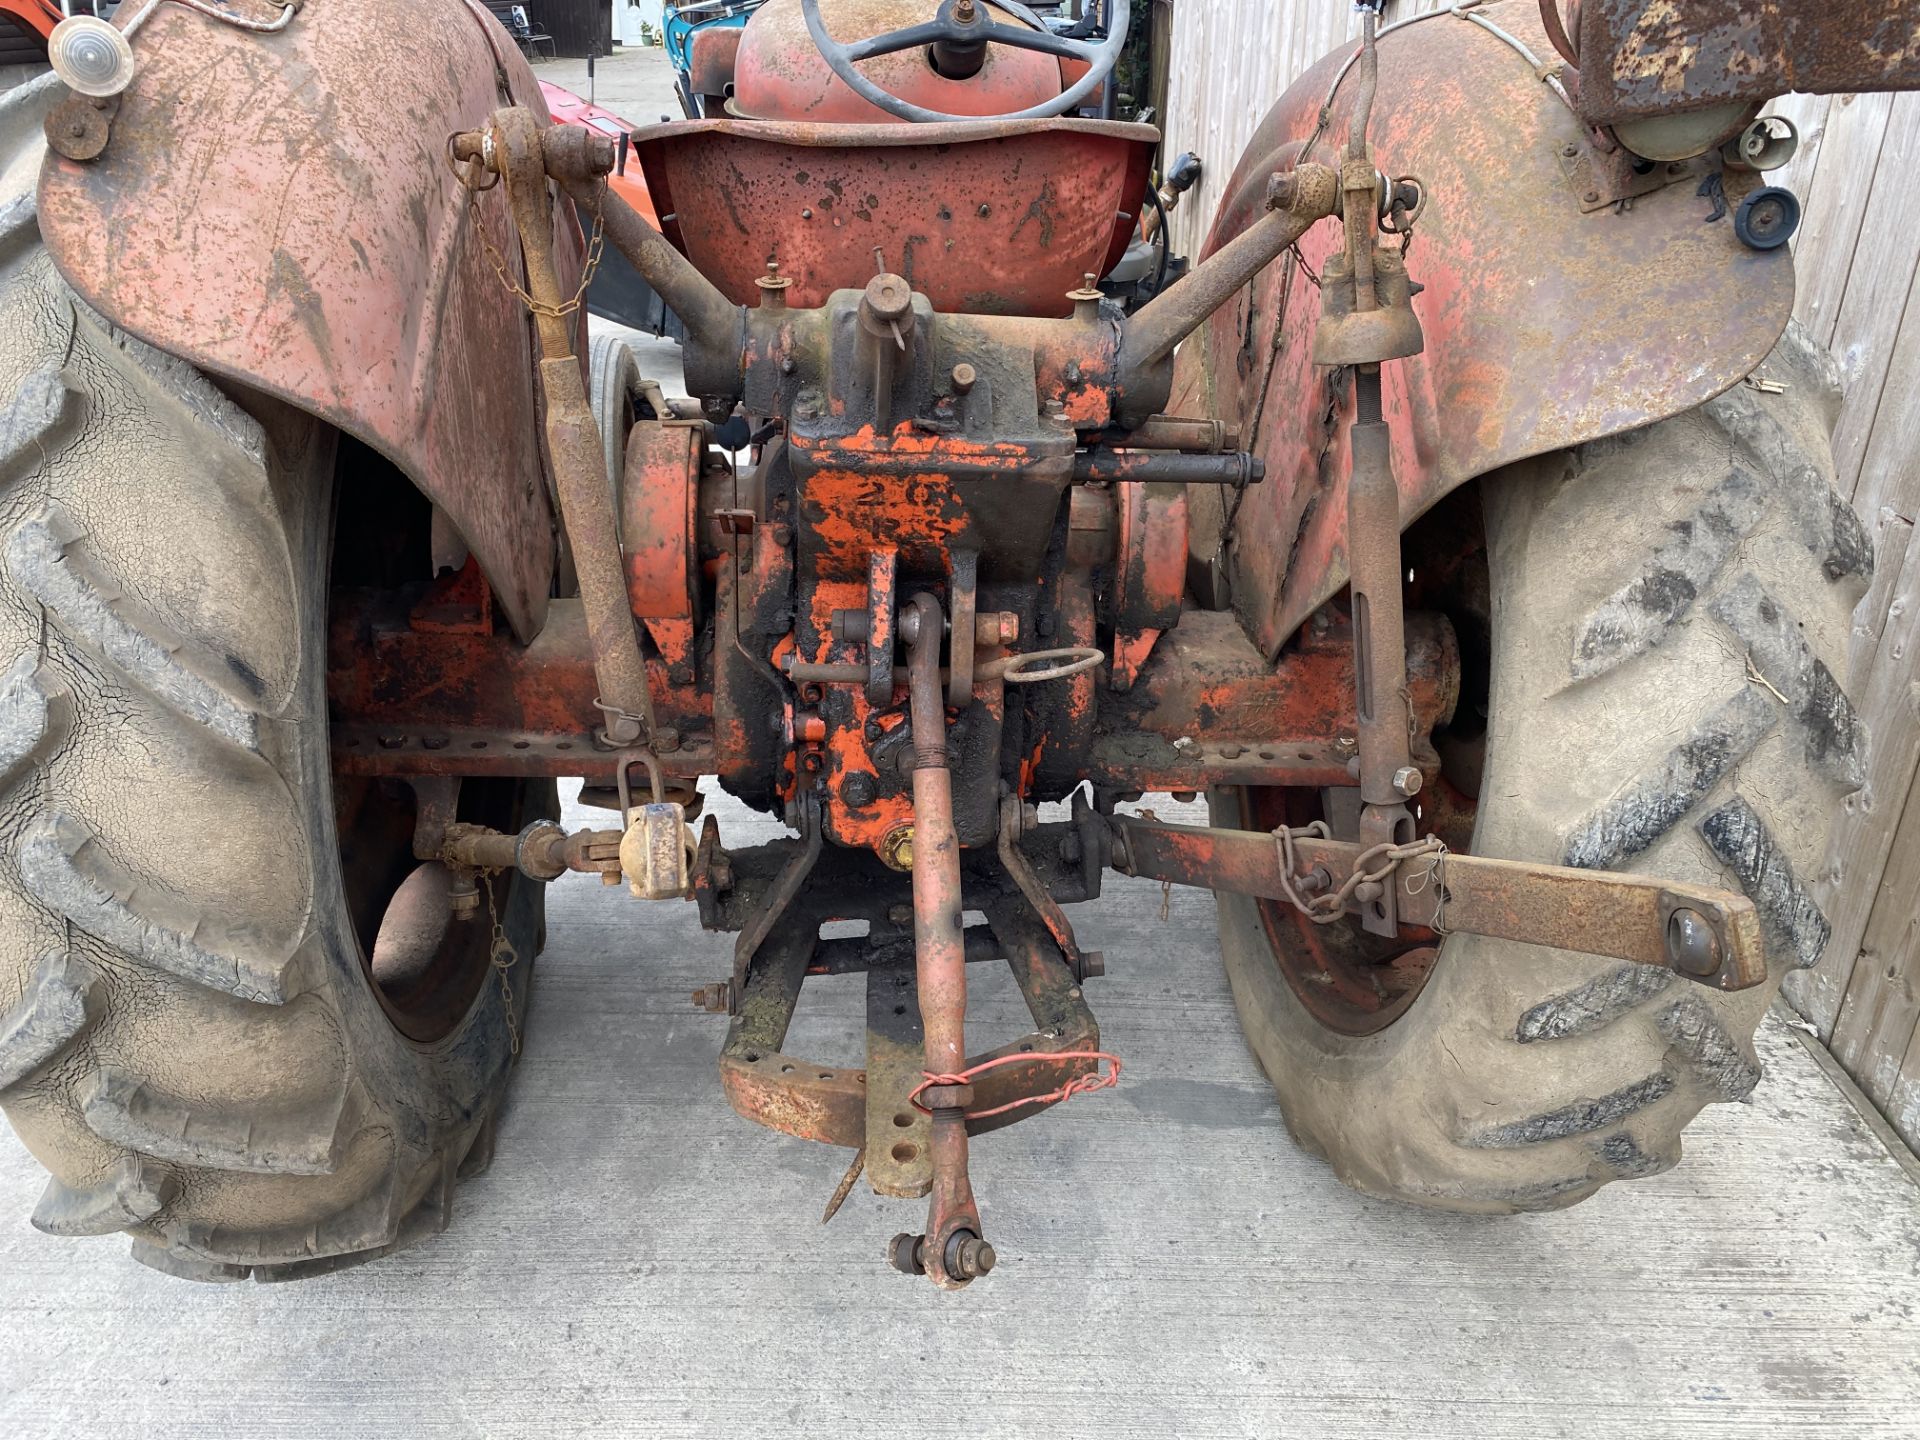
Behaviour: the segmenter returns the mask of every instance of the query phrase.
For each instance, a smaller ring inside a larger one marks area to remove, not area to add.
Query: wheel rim
[[[1470,853],[1478,809],[1479,778],[1485,763],[1490,604],[1479,486],[1473,485],[1454,492],[1403,536],[1403,554],[1411,578],[1404,597],[1407,610],[1439,613],[1449,620],[1461,649],[1461,692],[1452,722],[1433,736],[1442,771],[1413,804],[1418,835],[1438,835],[1453,851]],[[1274,962],[1305,1010],[1329,1031],[1354,1038],[1380,1033],[1406,1014],[1435,972],[1444,952],[1443,936],[1424,929],[1410,929],[1397,938],[1367,934],[1353,916],[1318,926],[1285,901],[1255,901]],[[1246,789],[1238,792],[1243,826],[1268,831],[1329,819],[1321,790],[1292,788]],[[1334,826],[1337,838],[1355,839]]]
[[[1410,931],[1398,939],[1367,934],[1353,916],[1318,926],[1285,901],[1259,900],[1256,904],[1274,961],[1303,1007],[1326,1028],[1342,1035],[1363,1036],[1383,1030],[1406,1012],[1431,975],[1440,953],[1440,937],[1428,931]],[[1244,825],[1266,830],[1302,825],[1322,817],[1319,792],[1294,789],[1251,789],[1240,792]]]
[[[462,917],[453,913],[448,872],[436,862],[421,863],[412,853],[416,806],[413,788],[402,781],[336,778],[336,822],[347,905],[366,982],[395,1029],[410,1040],[429,1045],[447,1037],[470,1012],[492,970],[491,941],[495,917],[506,910],[511,883],[503,877],[481,877],[479,906]],[[516,829],[518,785],[511,781],[469,779],[462,784],[459,819],[496,828]]]

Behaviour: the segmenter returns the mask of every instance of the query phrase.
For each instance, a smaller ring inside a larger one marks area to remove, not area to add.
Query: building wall
[[[1848,387],[1834,445],[1839,489],[1852,500],[1875,539],[1878,561],[1875,583],[1854,618],[1851,689],[1874,742],[1868,785],[1848,803],[1816,895],[1834,930],[1818,968],[1790,978],[1787,994],[1908,1141],[1920,1146],[1920,785],[1920,688],[1912,661],[1920,636],[1920,544],[1912,543],[1920,505],[1920,266],[1920,187],[1911,183],[1920,157],[1920,95],[1790,96],[1773,107],[1795,121],[1803,135],[1800,155],[1776,180],[1801,196],[1807,213],[1795,245],[1800,279],[1795,314],[1837,357]],[[1313,61],[1358,34],[1358,23],[1348,0],[1172,0],[1172,58],[1165,124],[1168,157],[1192,149],[1207,163],[1204,177],[1173,218],[1176,244],[1195,255],[1237,160],[1271,102]],[[1389,0],[1387,22],[1439,7],[1437,0]]]

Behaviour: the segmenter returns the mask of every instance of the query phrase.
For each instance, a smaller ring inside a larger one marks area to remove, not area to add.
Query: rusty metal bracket
[[[897,1198],[923,1198],[932,1187],[931,1116],[909,1102],[909,1095],[922,1079],[924,1035],[915,967],[909,954],[902,963],[874,966],[867,971],[866,1107],[865,1140],[868,1182],[876,1194]]]
[[[973,699],[979,553],[971,549],[955,549],[949,557],[950,639],[946,702],[950,708],[965,709]]]
[[[818,797],[809,791],[797,800],[804,843],[792,854],[774,886],[736,941],[730,992],[734,1015],[740,1015],[752,963],[780,920],[799,895],[821,855],[824,844],[824,830]],[[699,859],[709,853],[703,843]]]
[[[1442,933],[1468,933],[1663,967],[1710,987],[1736,992],[1760,984],[1767,977],[1764,944],[1757,912],[1750,899],[1721,890],[1643,876],[1438,852],[1392,871],[1399,924]],[[1368,851],[1361,845],[1305,835],[1293,839],[1294,872],[1285,877],[1276,836],[1262,832],[1175,826],[1116,816],[1109,821],[1115,837],[1113,866],[1122,873],[1275,900],[1292,900],[1291,892],[1339,889]]]
[[[1705,160],[1665,163],[1642,161],[1618,144],[1608,151],[1596,144],[1590,134],[1585,143],[1566,141],[1559,144],[1555,155],[1567,182],[1567,188],[1583,213],[1597,212],[1655,192],[1683,180],[1692,180],[1709,172],[1710,164]]]
[[[1002,797],[998,842],[998,855],[1008,874],[1045,926],[1078,981],[1105,974],[1104,957],[1099,951],[1082,952],[1062,908],[1052,897],[1019,847],[1018,841],[1025,824],[1026,806],[1018,796],[1006,792]]]
[[[781,1051],[805,977],[813,973],[847,973],[833,942],[816,940],[817,922],[805,918],[765,941],[738,999],[719,1061],[723,1088],[734,1110],[746,1119],[794,1137],[853,1149],[870,1145],[869,1087],[876,1083],[869,1071],[819,1064]],[[1092,1067],[1083,1060],[1062,1058],[1098,1048],[1099,1024],[1047,929],[1020,898],[1009,896],[985,902],[991,941],[972,928],[964,946],[970,964],[1003,956],[1027,1007],[1034,1029],[1006,1044],[966,1058],[967,1069],[1004,1058],[1017,1061],[985,1073],[973,1083],[974,1101],[967,1119],[967,1132],[977,1137],[1051,1108],[1051,1097]],[[881,1048],[901,1048],[900,1061],[912,1067],[912,1085],[923,1080],[924,1054],[906,1043],[905,1030],[883,1034]],[[879,963],[867,971],[889,976],[909,957],[882,947]],[[875,1186],[902,1178],[870,1170]],[[890,1129],[900,1109],[881,1107]],[[868,1061],[872,1067],[875,1041],[870,1029]],[[884,1079],[881,1100],[891,1104]]]
[[[816,941],[815,926],[792,926],[755,948],[755,962],[745,982],[734,987],[734,1012],[718,1063],[723,1090],[736,1112],[765,1126],[797,1137],[856,1147],[865,1143],[865,1074],[861,1071],[819,1065],[781,1052]]]
[[[415,795],[415,819],[413,852],[416,859],[426,861],[438,858],[446,842],[447,831],[456,821],[462,782],[461,777],[424,774],[406,777]]]

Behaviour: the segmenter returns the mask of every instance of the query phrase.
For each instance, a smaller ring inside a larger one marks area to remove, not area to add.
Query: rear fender
[[[1595,139],[1516,48],[1464,18],[1443,12],[1381,37],[1373,141],[1378,164],[1391,175],[1419,174],[1432,196],[1408,257],[1426,351],[1383,368],[1403,528],[1468,479],[1513,461],[1644,425],[1700,404],[1744,378],[1771,349],[1789,318],[1794,286],[1790,252],[1746,250],[1698,191],[1705,162],[1653,175],[1656,188],[1621,207],[1589,203]],[[1345,503],[1352,387],[1346,374],[1310,363],[1320,297],[1305,268],[1287,258],[1273,265],[1180,350],[1174,410],[1218,416],[1237,426],[1266,463],[1267,481],[1245,492],[1226,559],[1233,606],[1269,655],[1348,580]],[[1261,216],[1267,176],[1298,158],[1350,48],[1312,68],[1268,115],[1240,163],[1205,248],[1215,252]],[[1551,55],[1534,0],[1509,0],[1477,10],[1541,55]],[[1193,559],[1204,568],[1218,555],[1224,508],[1216,489],[1195,491]],[[1354,88],[1349,75],[1311,158],[1336,164]],[[1341,239],[1337,224],[1322,224],[1299,247],[1315,275]],[[1729,202],[1756,180],[1728,171]]]
[[[47,155],[38,192],[42,234],[63,277],[95,310],[127,331],[224,379],[265,392],[328,421],[379,450],[444,511],[485,571],[516,634],[529,639],[543,623],[554,572],[554,525],[543,461],[529,317],[489,264],[444,151],[450,134],[479,126],[507,100],[547,113],[531,71],[482,6],[457,0],[312,0],[280,34],[250,34],[180,6],[161,5],[133,42],[140,69],[122,100],[105,154],[86,164]],[[519,254],[503,194],[482,196],[479,221],[517,276]],[[570,212],[557,228],[563,283],[579,275],[579,234]]]

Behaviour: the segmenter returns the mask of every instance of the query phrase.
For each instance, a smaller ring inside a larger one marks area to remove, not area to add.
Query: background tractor
[[[1833,370],[1789,325],[1795,198],[1764,183],[1794,141],[1761,107],[1784,91],[1913,87],[1912,26],[1871,5],[1780,6],[1496,0],[1366,32],[1306,74],[1266,117],[1186,278],[1120,303],[1101,286],[1141,237],[1158,132],[1102,115],[1130,23],[1062,27],[1005,0],[767,0],[734,32],[721,112],[623,133],[554,122],[526,63],[482,8],[462,3],[151,0],[53,29],[50,75],[0,98],[0,785],[0,1099],[51,1178],[33,1221],[54,1234],[132,1233],[137,1258],[185,1276],[287,1278],[369,1258],[446,1224],[455,1181],[486,1164],[542,938],[541,886],[580,871],[647,903],[685,903],[734,940],[728,968],[692,998],[720,1018],[720,1083],[744,1118],[852,1152],[843,1183],[928,1203],[887,1257],[947,1289],[977,1281],[997,1259],[970,1174],[993,1129],[1120,1079],[1088,1000],[1114,956],[1081,947],[1064,907],[1097,900],[1107,870],[1214,890],[1235,1000],[1295,1136],[1370,1193],[1469,1212],[1551,1208],[1673,1164],[1692,1115],[1757,1083],[1751,1033],[1785,970],[1817,959],[1827,926],[1803,885],[1867,744],[1835,669],[1872,560],[1859,520],[1829,489]],[[613,252],[676,317],[690,400],[591,404],[582,297]],[[782,1048],[808,977],[865,975],[865,1054],[820,1062]],[[1006,964],[1033,1017],[1024,1035],[968,1033],[969,967]],[[791,833],[731,849],[697,787],[715,781]],[[1150,791],[1209,797],[1212,826],[1165,824],[1131,804]],[[553,820],[559,778],[609,819],[571,833]]]

